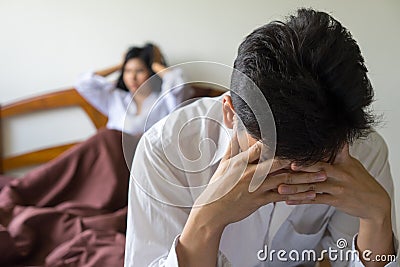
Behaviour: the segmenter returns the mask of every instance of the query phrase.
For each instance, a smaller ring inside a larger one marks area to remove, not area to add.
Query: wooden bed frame
[[[73,88],[52,92],[22,100],[9,104],[0,107],[0,174],[6,173],[13,170],[25,167],[42,164],[53,159],[68,149],[78,143],[72,143],[49,147],[8,157],[4,157],[3,150],[4,147],[2,133],[3,133],[2,124],[3,119],[10,118],[14,116],[18,116],[35,112],[71,107],[80,107],[86,114],[97,130],[106,126],[108,118],[90,104]],[[191,84],[195,91],[193,98],[207,96],[213,97],[220,95],[224,92],[223,89],[206,87],[201,84]]]

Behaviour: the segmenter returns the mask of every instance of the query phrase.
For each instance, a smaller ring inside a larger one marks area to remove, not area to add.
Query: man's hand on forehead
[[[350,155],[348,146],[347,144],[336,157],[333,163],[319,162],[310,166],[299,166],[294,163],[291,164],[291,170],[284,173],[276,175],[282,177],[281,184],[277,185],[278,193],[288,196],[306,192],[315,193],[315,198],[302,200],[289,200],[285,203],[293,205],[302,204],[325,204],[333,206],[351,215],[362,218],[382,218],[390,209],[390,198],[385,190],[369,173],[359,161]],[[319,181],[316,180],[312,181],[312,177],[321,177]]]

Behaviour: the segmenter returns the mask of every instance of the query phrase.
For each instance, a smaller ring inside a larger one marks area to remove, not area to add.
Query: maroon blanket
[[[101,130],[96,135],[66,152],[61,156],[50,162],[30,172],[21,179],[15,179],[0,191],[0,266],[116,266],[123,266],[129,172],[122,151],[121,132],[110,130]],[[132,148],[136,147],[138,138],[130,138]]]

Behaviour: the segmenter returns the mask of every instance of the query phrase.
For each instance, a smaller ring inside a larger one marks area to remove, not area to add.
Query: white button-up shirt
[[[79,93],[90,103],[102,113],[108,117],[107,128],[123,131],[134,135],[142,133],[149,128],[156,122],[171,112],[192,94],[192,89],[185,84],[185,80],[182,75],[182,70],[178,68],[173,68],[166,72],[162,79],[161,88],[155,88],[151,94],[144,100],[142,107],[141,113],[137,115],[137,108],[130,92],[115,88],[114,84],[103,77],[92,73],[86,73],[80,77],[75,86]]]
[[[133,162],[130,181],[125,260],[125,267],[160,266],[179,266],[175,248],[194,202],[207,185],[230,141],[229,135],[230,131],[222,124],[221,97],[217,98],[204,98],[172,113],[146,132],[139,142]],[[317,259],[323,250],[343,248],[342,255],[349,250],[356,251],[354,245],[359,225],[359,219],[344,213],[331,206],[318,204],[294,206],[279,202],[265,205],[243,220],[229,225],[224,230],[219,248],[218,259],[218,266],[235,266],[239,267],[254,266],[315,266],[315,261],[301,258],[302,252],[315,249]],[[366,140],[358,140],[350,148],[351,155],[357,158],[385,189],[393,200],[393,185],[389,167],[387,146],[379,134],[372,132]],[[332,261],[332,266],[364,266],[357,257],[347,259],[342,256],[342,260]],[[285,257],[278,259],[277,252],[271,257],[264,258],[273,250],[286,252]],[[300,254],[299,261],[293,261],[288,255],[293,249]],[[398,258],[396,262],[392,262],[386,266],[398,266]],[[393,219],[393,229],[397,228]],[[341,257],[338,251],[336,257]]]

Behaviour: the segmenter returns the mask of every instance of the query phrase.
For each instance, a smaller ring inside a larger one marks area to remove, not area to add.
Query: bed
[[[0,266],[123,266],[129,172],[121,146],[121,140],[124,134],[118,131],[104,129],[108,118],[91,106],[73,87],[40,95],[1,106],[0,113],[0,135],[5,129],[1,129],[2,122],[31,113],[57,110],[73,107],[80,107],[98,132],[83,142],[64,143],[8,156],[3,155],[3,137],[0,136],[0,250]],[[199,84],[191,84],[195,92],[191,99],[208,96],[218,96],[224,92],[219,88],[212,88]],[[18,179],[6,175],[14,170],[29,166],[36,166]],[[133,149],[140,138],[128,136]]]

